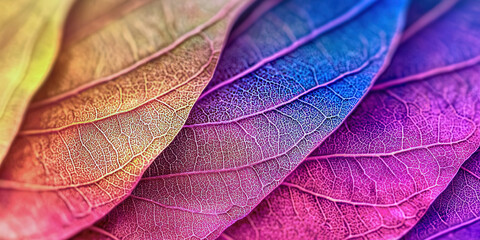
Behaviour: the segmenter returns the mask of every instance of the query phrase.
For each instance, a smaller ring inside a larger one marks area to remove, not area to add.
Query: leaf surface
[[[337,128],[364,95],[395,45],[393,41],[402,24],[402,13],[405,9],[406,1],[324,1],[286,0],[272,6],[268,0],[260,8],[269,8],[256,21],[244,20],[252,23],[227,46],[212,80],[192,110],[186,124],[173,142],[152,164],[130,197],[120,205],[89,231],[83,233],[78,238],[114,236],[118,238],[149,238],[158,239],[201,238],[214,239],[228,226],[244,216],[270,192],[328,135]]]
[[[0,2],[0,8],[4,9],[0,17],[0,52],[0,73],[2,84],[0,92],[0,164],[1,164],[21,124],[22,118],[29,102],[35,92],[46,78],[52,66],[60,46],[60,41],[62,30],[66,16],[72,2],[71,0],[42,0],[38,1],[24,0],[9,0]]]
[[[103,1],[90,0],[77,2],[71,14],[76,17],[67,28],[77,30],[68,32],[58,60],[49,79],[36,96],[18,136],[14,142],[0,170],[0,231],[4,238],[39,239],[52,239],[65,238],[92,224],[128,196],[146,168],[173,139],[184,123],[192,106],[212,76],[229,28],[235,17],[249,1],[235,0],[206,0],[188,1],[168,0],[146,1]]]
[[[403,239],[477,239],[480,235],[480,224],[479,220],[480,208],[480,152],[478,151],[468,159],[462,166],[452,181],[446,189],[435,201],[430,207],[418,224],[407,233]]]
[[[445,13],[403,42],[389,67],[359,106],[337,131],[326,140],[272,193],[249,215],[222,233],[225,239],[398,239],[418,222],[429,206],[446,187],[462,164],[480,145],[480,81],[479,48],[480,32],[478,16],[479,6],[475,0],[462,0],[455,4]]]

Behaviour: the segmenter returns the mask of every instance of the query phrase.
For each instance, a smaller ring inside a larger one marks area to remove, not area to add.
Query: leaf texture
[[[405,29],[409,28],[416,23],[435,7],[439,5],[443,2],[450,2],[452,1],[432,0],[425,0],[421,1],[414,1],[416,2],[410,4],[407,16]]]
[[[102,238],[106,237],[152,239],[216,238],[227,226],[244,216],[270,192],[328,135],[337,128],[366,92],[393,48],[392,42],[401,27],[406,1],[324,1],[286,0],[272,6],[269,1],[264,1],[268,8],[256,21],[244,20],[254,23],[236,36],[227,47],[220,61],[214,77],[192,110],[186,124],[169,147],[160,155],[146,172],[131,196],[91,229],[81,234],[78,238]]]
[[[425,27],[440,16],[444,14],[452,8],[452,6],[456,4],[459,0],[424,0],[420,1],[415,1],[410,5],[407,16],[405,30],[403,34],[403,39],[404,41],[409,38],[417,32]]]
[[[92,224],[128,196],[146,168],[173,139],[184,123],[192,106],[212,76],[229,28],[235,17],[249,1],[237,0],[207,0],[187,1],[169,0],[147,1],[89,1],[78,1],[71,13],[77,18],[70,24],[79,31],[69,31],[58,60],[49,79],[38,93],[19,134],[12,146],[0,170],[0,231],[4,239],[52,239],[65,238]],[[178,15],[175,19],[170,14]]]
[[[478,14],[479,6],[475,0],[463,0],[451,5],[451,9],[404,41],[398,50],[389,68],[382,76],[365,99],[341,127],[326,140],[273,192],[250,214],[222,233],[224,239],[398,239],[418,222],[429,206],[446,187],[462,164],[480,146],[480,119],[479,44],[480,36]]]
[[[468,159],[462,166],[455,177],[446,189],[435,201],[430,207],[418,224],[411,230],[406,235],[403,239],[478,239],[480,232],[479,216],[480,212],[480,152],[478,151]]]
[[[5,10],[0,17],[0,52],[0,76],[2,76],[2,85],[0,92],[0,165],[7,153],[8,149],[20,127],[23,116],[28,104],[34,93],[46,78],[52,66],[60,46],[60,39],[64,22],[72,0],[42,0],[38,1],[24,0],[9,0],[0,2],[0,8]]]

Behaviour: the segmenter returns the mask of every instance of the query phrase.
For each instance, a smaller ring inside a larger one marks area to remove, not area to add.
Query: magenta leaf
[[[404,238],[408,240],[412,239],[478,239],[480,235],[480,152],[478,151],[473,155],[464,163],[455,177],[446,189],[434,202],[420,221]]]
[[[451,5],[451,9],[442,15],[436,13],[438,7],[427,13],[438,16],[404,41],[393,60],[391,66],[345,123],[316,149],[297,169],[250,214],[226,230],[222,235],[226,239],[384,239],[399,238],[418,222],[429,206],[446,187],[462,164],[480,146],[480,83],[479,79],[480,41],[480,6],[477,0],[465,0]]]
[[[399,39],[397,33],[401,31],[407,0],[362,1],[354,0],[331,1],[317,0],[286,0],[273,5],[276,1],[263,1],[263,14],[253,21],[246,19],[247,26],[244,31],[236,31],[237,35],[224,52],[213,80],[194,107],[184,127],[173,142],[152,164],[129,198],[89,231],[83,233],[78,237],[91,237],[95,234],[104,234],[121,238],[163,239],[194,238],[215,238],[227,227],[250,212],[265,196],[278,186],[289,173],[321,142],[339,126],[368,90],[372,82],[388,60]]]

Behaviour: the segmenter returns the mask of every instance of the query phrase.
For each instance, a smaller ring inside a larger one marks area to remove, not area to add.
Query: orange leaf
[[[229,27],[237,14],[246,4],[246,0],[195,0],[117,1],[111,2],[84,0],[75,5],[68,24],[64,46],[51,76],[36,96],[18,136],[0,169],[0,231],[6,238],[39,238],[52,239],[68,237],[99,219],[129,195],[144,171],[157,155],[171,142],[182,126],[193,104],[212,76]]]

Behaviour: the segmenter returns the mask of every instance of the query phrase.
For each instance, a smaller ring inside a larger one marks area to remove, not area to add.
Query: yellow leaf
[[[0,73],[2,85],[0,89],[0,164],[5,156],[20,126],[23,115],[31,98],[40,85],[45,79],[52,66],[58,51],[63,24],[68,10],[72,1],[68,0],[9,0],[0,2],[0,8],[2,12],[0,19]]]

